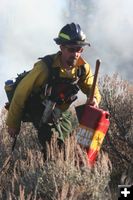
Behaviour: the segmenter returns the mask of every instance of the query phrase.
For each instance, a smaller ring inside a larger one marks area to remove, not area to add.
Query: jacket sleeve
[[[48,76],[48,69],[46,65],[45,65],[43,61],[40,61],[36,63],[33,68],[28,75],[26,75],[19,84],[16,89],[10,106],[7,117],[6,124],[9,126],[7,127],[16,128],[20,128],[22,115],[26,100],[27,100],[32,91],[39,89],[42,84],[45,84],[46,81]]]
[[[82,92],[87,95],[88,98],[90,96],[93,82],[93,77],[94,77],[91,70],[90,66],[87,62],[84,66],[85,66],[85,75],[79,80],[78,84]],[[98,85],[96,85],[94,96],[97,100],[97,101],[99,104],[101,100],[101,96],[98,88]]]

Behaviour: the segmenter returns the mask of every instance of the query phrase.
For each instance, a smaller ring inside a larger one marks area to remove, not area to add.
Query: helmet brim
[[[80,46],[90,46],[90,43],[83,41],[79,41],[65,40],[63,38],[63,40],[59,38],[54,38],[54,42],[55,41],[57,45],[73,45],[77,46],[75,45]]]

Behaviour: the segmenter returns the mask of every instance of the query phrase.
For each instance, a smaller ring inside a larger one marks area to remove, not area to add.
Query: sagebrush
[[[47,161],[44,162],[43,155],[41,151],[41,147],[38,142],[37,131],[31,123],[23,123],[21,129],[21,130],[16,142],[15,148],[12,154],[11,153],[12,142],[7,132],[7,128],[5,122],[7,111],[2,108],[0,119],[0,195],[0,199],[5,200],[65,200],[97,200],[108,199],[113,200],[118,198],[117,184],[126,183],[131,184],[133,180],[132,174],[133,166],[132,154],[133,152],[133,129],[132,125],[133,119],[133,88],[132,84],[120,79],[116,74],[111,77],[107,76],[100,80],[100,88],[102,96],[102,101],[100,107],[110,112],[110,127],[101,150],[99,154],[95,165],[92,169],[88,167],[86,153],[77,143],[75,135],[75,131],[73,131],[70,137],[66,139],[64,146],[60,151],[58,148],[56,134],[53,133],[53,137],[50,145],[47,145],[48,152]],[[76,129],[77,124],[77,120],[74,116],[73,124]],[[3,167],[5,163],[9,158],[9,162]]]

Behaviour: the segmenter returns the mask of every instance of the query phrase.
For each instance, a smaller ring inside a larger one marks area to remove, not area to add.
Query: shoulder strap
[[[52,76],[53,76],[53,66],[52,68],[53,60],[53,55],[48,55],[46,56],[37,58],[43,61],[45,64],[46,62],[47,68],[48,66],[49,74],[50,74],[48,78],[48,83],[50,81]]]
[[[44,62],[45,62],[47,66],[49,71],[49,75],[48,80],[49,85],[53,85],[55,82],[56,79],[58,81],[60,78],[59,74],[60,68],[59,67],[53,68],[55,67],[52,67],[54,56],[54,54],[50,55],[48,55],[43,57],[37,58],[40,59]]]
[[[85,71],[85,67],[86,66],[82,65],[77,69],[77,75],[79,79],[83,77],[85,75],[86,69]]]
[[[62,81],[60,82],[67,82],[65,83],[70,82],[68,83],[75,81],[75,79],[70,81],[71,80],[69,80],[66,78],[61,78],[59,76],[59,68],[57,67],[58,68],[53,68],[52,66],[53,62],[53,58],[54,54],[52,55],[47,55],[43,57],[39,57],[38,59],[43,60],[41,61],[45,62],[48,67],[50,74],[49,72],[48,83],[51,84],[52,84],[55,78],[56,79],[57,79],[58,82],[60,78],[60,80]],[[83,77],[85,74],[85,69],[84,65],[81,65],[78,69],[77,71],[77,75],[79,79]]]

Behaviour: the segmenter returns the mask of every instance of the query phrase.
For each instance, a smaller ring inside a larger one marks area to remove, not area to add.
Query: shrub
[[[16,145],[12,156],[10,150],[10,139],[7,133],[5,124],[3,129],[1,126],[1,137],[4,138],[1,142],[2,143],[1,154],[1,158],[0,169],[2,168],[3,164],[7,158],[11,155],[10,161],[8,164],[0,174],[0,199],[7,200],[5,199],[15,200],[13,199],[30,200],[54,200],[65,200],[63,199],[71,200],[102,199],[109,196],[108,183],[110,179],[111,165],[107,155],[102,151],[94,168],[90,169],[87,164],[86,154],[77,143],[75,137],[75,132],[67,139],[66,139],[64,147],[60,150],[58,149],[57,144],[57,138],[54,136],[52,139],[51,144],[47,146],[48,150],[48,159],[44,163],[43,155],[40,151],[40,147],[37,138],[37,133],[32,124],[27,123],[23,123],[20,134],[17,139]]]
[[[123,173],[127,175],[126,179],[130,180],[130,184],[133,183],[133,177],[131,181],[131,172],[129,175],[129,171],[133,171],[133,162],[132,158],[133,152],[133,101],[133,85],[127,81],[123,80],[116,74],[115,74],[111,77],[107,76],[107,75],[102,79],[100,81],[100,88],[102,96],[102,100],[101,105],[104,109],[109,111],[110,115],[110,126],[106,139],[104,143],[103,148],[109,154],[109,158],[111,159],[113,170],[111,175],[112,185],[113,187],[115,182],[115,188],[116,190],[118,184],[121,184],[121,178],[123,175]]]

